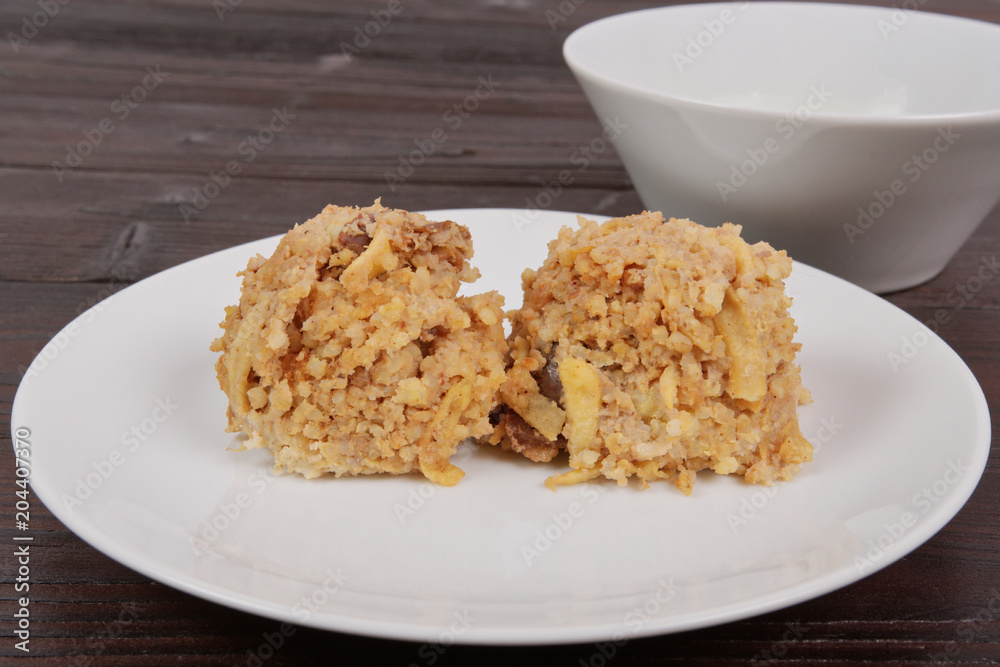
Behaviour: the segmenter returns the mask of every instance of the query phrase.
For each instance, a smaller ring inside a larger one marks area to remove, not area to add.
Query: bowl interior
[[[603,19],[580,28],[567,39],[564,52],[568,63],[580,75],[589,75],[611,85],[639,89],[650,94],[721,106],[791,111],[808,102],[814,112],[875,117],[924,116],[1000,112],[1000,25],[917,11],[820,3],[780,2],[735,2],[677,6],[632,12]]]

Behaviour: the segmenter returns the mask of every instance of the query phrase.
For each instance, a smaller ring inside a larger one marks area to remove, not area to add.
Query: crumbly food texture
[[[624,485],[633,475],[643,482],[672,478],[679,489],[690,495],[698,470],[741,475],[750,483],[765,484],[792,477],[813,452],[798,426],[797,405],[811,401],[794,360],[798,347],[783,281],[791,272],[791,260],[765,243],[747,245],[735,224],[709,229],[688,220],[664,219],[660,213],[644,213],[598,223],[581,218],[579,230],[562,229],[541,268],[523,273],[524,305],[511,316],[511,366],[500,392],[502,405],[491,441],[536,461],[548,461],[567,450],[571,470],[548,479],[547,485],[570,484],[602,476]]]
[[[491,433],[489,415],[495,406],[498,386],[504,381],[507,347],[502,326],[503,299],[497,292],[457,297],[461,282],[473,282],[480,274],[468,264],[473,252],[470,232],[452,221],[433,222],[418,214],[383,207],[378,202],[367,208],[328,206],[317,216],[287,232],[270,258],[253,257],[244,271],[239,305],[227,307],[222,334],[210,347],[221,354],[215,366],[220,386],[229,398],[228,431],[247,433],[246,447],[267,447],[274,456],[276,470],[298,473],[310,478],[332,472],[335,476],[418,471],[439,484],[454,485],[465,474],[448,461],[462,440]]]

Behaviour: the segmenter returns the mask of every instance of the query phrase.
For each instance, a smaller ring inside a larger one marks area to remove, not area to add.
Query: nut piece
[[[559,374],[558,365],[554,357],[558,346],[554,345],[552,351],[547,357],[544,365],[538,373],[537,381],[540,393],[554,402],[559,403],[562,399],[563,389]]]
[[[549,462],[561,449],[562,443],[552,441],[544,437],[535,429],[528,424],[522,417],[512,410],[504,410],[500,417],[499,426],[507,435],[510,449],[534,462]]]

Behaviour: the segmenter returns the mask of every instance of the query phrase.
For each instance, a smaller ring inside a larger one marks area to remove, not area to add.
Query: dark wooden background
[[[341,50],[373,16],[396,5],[387,0],[215,0],[116,2],[109,0],[3,0],[0,7],[0,344],[0,438],[10,445],[10,406],[24,369],[51,336],[87,306],[132,282],[196,256],[283,231],[331,203],[364,205],[380,195],[388,205],[410,209],[522,206],[568,165],[569,156],[601,129],[561,57],[561,43],[571,29],[606,15],[662,3],[601,0],[400,0],[398,15],[348,59]],[[996,663],[1000,658],[1000,470],[995,436],[992,457],[978,489],[965,509],[931,541],[896,564],[850,587],[789,609],[721,627],[629,642],[604,663],[593,645],[523,648],[450,647],[442,656],[413,643],[386,641],[298,628],[264,664],[524,664],[573,665],[804,663]],[[220,607],[151,581],[109,559],[67,531],[36,501],[32,506],[31,654],[26,657],[13,648],[15,466],[10,446],[0,447],[0,662],[39,665],[248,665],[277,623]],[[1000,279],[988,283],[959,311],[947,299],[1000,249],[1000,211],[996,209],[939,277],[888,299],[923,320],[945,307],[952,315],[940,332],[970,366],[986,392],[995,421],[1000,401]],[[552,208],[607,214],[636,213],[642,206],[613,150],[604,153],[559,196]],[[387,184],[385,172],[399,167],[399,159],[443,126],[449,138],[401,184]],[[1000,22],[1000,3],[993,0],[924,0],[921,9]],[[475,91],[482,76],[496,89],[457,129],[443,123],[443,113]],[[260,151],[239,147],[287,107],[289,121]],[[232,160],[242,172],[219,190],[206,184]],[[121,96],[146,97],[133,107]]]

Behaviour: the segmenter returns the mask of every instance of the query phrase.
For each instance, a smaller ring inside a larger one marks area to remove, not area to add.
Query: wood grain
[[[226,0],[233,11],[218,11],[209,0],[114,1],[110,0],[5,0],[0,10],[0,263],[0,440],[10,443],[10,408],[24,369],[52,336],[84,309],[137,280],[215,250],[282,232],[328,203],[365,204],[381,196],[387,204],[404,208],[519,207],[530,203],[602,129],[561,58],[562,41],[573,28],[607,15],[662,3],[627,0],[402,0],[402,12],[364,46],[348,46],[388,1]],[[587,644],[544,647],[436,647],[289,627],[188,596],[123,567],[78,539],[36,502],[32,509],[32,633],[30,657],[13,649],[16,561],[6,545],[0,555],[0,663],[37,665],[307,665],[312,664],[461,665],[847,664],[1000,663],[1000,469],[995,426],[992,452],[984,477],[969,503],[939,534],[901,561],[849,587],[794,607],[724,626],[612,645]],[[887,299],[923,321],[947,313],[938,333],[957,351],[983,385],[994,418],[1000,410],[1000,276],[965,298],[981,263],[1000,254],[1000,210],[995,210],[939,277]],[[612,215],[632,213],[643,207],[613,149],[595,156],[556,200],[552,208]],[[0,448],[0,544],[13,545],[15,466],[10,447]],[[989,0],[925,0],[921,8],[1000,23],[1000,3]],[[448,137],[403,178],[409,154],[437,131]],[[43,5],[59,9],[29,40],[11,43]],[[240,170],[219,188],[210,184],[233,162]],[[477,108],[466,117],[455,115],[472,98]]]

